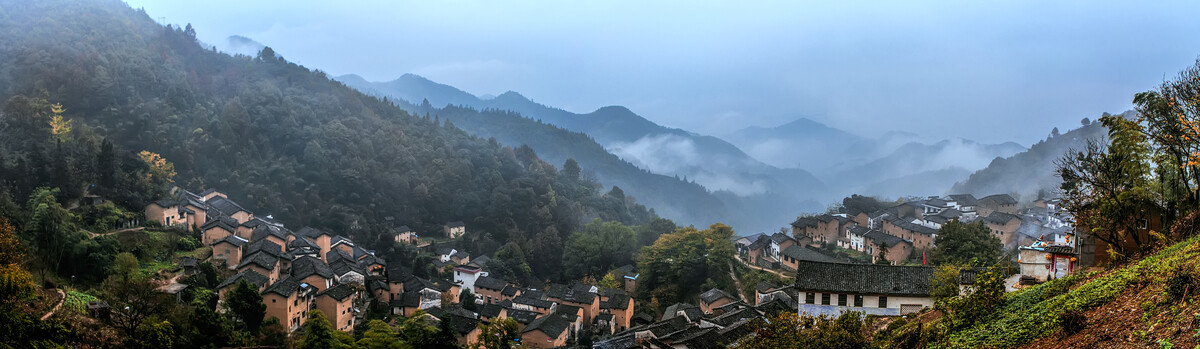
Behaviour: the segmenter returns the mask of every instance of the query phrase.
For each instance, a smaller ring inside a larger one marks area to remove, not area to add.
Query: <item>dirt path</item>
[[[737,255],[735,255],[735,259],[736,259],[742,264],[750,268],[775,274],[783,278],[787,278],[788,276],[780,272],[774,270],[763,268],[758,266],[752,265],[743,260]]]
[[[145,230],[145,227],[133,227],[135,228],[130,228],[110,231],[102,234],[97,234],[92,232],[85,229],[79,229],[85,232],[90,235],[89,236],[93,238],[101,236],[112,235],[125,232]]]
[[[53,316],[56,311],[65,303],[65,298],[66,294],[60,289],[54,289],[60,295],[60,299],[56,305],[47,313],[40,318],[40,320],[44,321]]]
[[[743,302],[751,303],[747,299],[743,293],[743,288],[742,284],[734,271],[734,267],[731,262],[729,266],[730,268],[730,277],[734,280],[736,289],[737,290],[737,294]]]

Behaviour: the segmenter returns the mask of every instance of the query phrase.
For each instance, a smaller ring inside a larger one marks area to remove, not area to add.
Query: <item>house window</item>
[[[830,305],[831,301],[831,294],[827,293],[823,293],[822,296],[822,305]]]
[[[815,304],[816,302],[815,293],[814,293],[808,292],[810,293],[806,293],[806,303],[809,304]]]
[[[855,295],[854,298],[854,307],[863,307],[863,300],[864,302],[863,296],[859,295]]]
[[[847,302],[847,295],[845,294],[839,294],[838,297],[838,306],[846,306]]]
[[[885,296],[881,296],[879,297],[878,306],[880,308],[887,308],[887,297]]]
[[[1138,229],[1147,229],[1148,227],[1148,220],[1144,219],[1139,219],[1137,222]]]

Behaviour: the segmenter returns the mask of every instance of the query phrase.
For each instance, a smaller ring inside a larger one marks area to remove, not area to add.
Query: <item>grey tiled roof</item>
[[[260,287],[264,286],[268,281],[269,278],[253,270],[245,270],[247,271],[240,272],[223,281],[215,288],[219,290],[228,286],[235,285],[238,281],[244,280],[253,285]]]
[[[318,296],[328,296],[336,300],[340,301],[344,300],[355,292],[355,291],[348,286],[344,284],[338,285],[327,289],[318,294]]]
[[[556,314],[551,314],[536,319],[528,324],[522,332],[525,333],[537,330],[543,332],[551,338],[557,338],[566,330],[570,323],[563,316]]]
[[[930,280],[934,271],[934,267],[914,266],[892,266],[888,265],[827,263],[800,261],[797,268],[796,286],[799,290],[823,292],[865,294],[923,296],[929,296]]]
[[[789,257],[796,260],[803,261],[834,262],[836,262],[836,259],[832,258],[810,248],[799,245],[793,245],[781,251],[781,255]]]
[[[719,300],[723,298],[730,299],[734,299],[728,293],[718,288],[713,288],[699,295],[700,300],[706,304],[710,304]]]

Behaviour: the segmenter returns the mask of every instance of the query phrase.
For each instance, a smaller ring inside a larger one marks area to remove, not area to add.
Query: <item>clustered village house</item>
[[[303,326],[311,310],[321,310],[337,330],[351,331],[365,314],[363,310],[372,299],[389,307],[393,315],[412,316],[419,310],[433,322],[448,321],[463,345],[474,343],[483,325],[493,320],[511,318],[518,323],[524,345],[532,347],[561,347],[580,327],[589,326],[611,333],[628,330],[634,321],[635,304],[629,293],[636,288],[638,275],[630,265],[621,268],[623,289],[612,289],[580,284],[568,285],[551,284],[547,291],[525,288],[488,275],[487,268],[488,256],[472,257],[468,252],[446,247],[430,248],[436,255],[434,262],[437,267],[452,266],[453,279],[422,278],[412,275],[412,266],[391,264],[348,237],[308,226],[294,231],[268,216],[257,216],[217,190],[211,189],[198,193],[178,189],[174,197],[157,200],[145,208],[146,219],[170,226],[199,230],[202,243],[213,250],[208,260],[232,273],[216,287],[221,298],[243,281],[259,289],[266,307],[266,318],[275,317],[292,332]],[[389,238],[396,243],[418,245],[420,237],[410,228],[402,226],[393,230]],[[467,311],[457,305],[462,290],[470,290],[476,297],[478,312]],[[441,232],[447,240],[467,234],[463,222],[449,222]],[[197,260],[186,258],[179,263],[194,271]],[[169,292],[178,292],[187,285],[168,286]]]
[[[791,235],[784,232],[734,238],[740,260],[755,267],[794,273],[796,282],[787,285],[757,284],[753,295],[734,295],[717,288],[700,294],[693,304],[681,303],[668,306],[660,317],[639,309],[632,296],[640,276],[632,266],[619,267],[621,290],[576,283],[571,285],[551,284],[541,289],[530,288],[488,275],[490,258],[425,241],[407,225],[393,229],[388,238],[395,243],[422,246],[435,255],[434,263],[438,270],[453,270],[448,279],[415,277],[410,266],[391,264],[344,236],[308,227],[293,231],[269,217],[259,217],[212,189],[197,194],[180,189],[174,198],[160,200],[146,207],[147,218],[168,225],[192,226],[199,230],[204,244],[212,247],[211,261],[234,272],[217,287],[222,297],[241,281],[257,287],[267,307],[267,317],[276,317],[291,331],[303,325],[311,309],[322,310],[338,330],[351,331],[364,314],[362,310],[372,299],[387,306],[395,316],[413,316],[419,310],[432,321],[448,321],[463,345],[476,342],[482,326],[498,319],[512,319],[517,322],[523,345],[534,347],[562,347],[584,326],[597,331],[597,348],[699,348],[726,345],[752,334],[749,321],[786,311],[810,315],[836,315],[849,310],[884,316],[905,315],[933,305],[929,292],[933,268],[922,265],[924,253],[933,247],[939,227],[952,220],[972,222],[981,220],[1007,248],[1020,251],[1022,279],[1034,282],[1067,275],[1077,267],[1074,234],[1056,200],[1037,200],[1033,206],[1018,212],[1016,199],[1002,193],[978,199],[969,194],[911,200],[879,211],[803,217],[792,223]],[[468,233],[462,221],[445,224],[438,238],[452,239]],[[475,295],[476,311],[467,311],[456,304],[465,289]],[[828,246],[868,254],[871,264],[833,252]]]

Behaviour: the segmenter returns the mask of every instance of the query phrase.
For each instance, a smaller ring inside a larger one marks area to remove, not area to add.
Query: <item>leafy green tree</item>
[[[932,264],[939,265],[947,264],[983,266],[993,264],[1000,260],[1003,252],[999,238],[991,234],[990,230],[980,221],[965,223],[956,220],[944,224],[938,232],[935,242],[935,246],[930,253]]]
[[[237,321],[241,322],[249,333],[253,334],[257,334],[265,316],[266,306],[263,302],[257,288],[244,280],[240,280],[237,284],[235,288],[227,293],[225,302],[231,313]]]
[[[582,231],[571,235],[567,243],[563,257],[564,272],[566,279],[577,279],[587,276],[599,276],[611,269],[631,262],[633,254],[636,249],[636,237],[634,231],[618,222],[602,222],[595,220],[584,227]]]
[[[164,315],[168,310],[174,299],[159,289],[157,284],[145,277],[138,275],[113,275],[106,280],[103,286],[103,298],[111,305],[110,320],[114,327],[124,332],[125,337],[136,338],[138,334],[137,330],[145,323],[152,318]]]
[[[734,247],[731,240],[734,231],[728,226],[717,223],[704,230],[699,230],[693,227],[681,228],[674,233],[662,235],[653,245],[643,248],[639,255],[638,268],[644,279],[639,286],[639,294],[643,299],[654,297],[667,304],[684,301],[700,293],[700,287],[710,280],[720,280],[719,285],[724,289],[733,289],[729,269],[733,262]]]
[[[305,323],[304,333],[297,347],[299,349],[329,349],[350,348],[352,345],[342,342],[325,315],[319,310],[312,310],[309,314],[309,318]]]
[[[31,219],[27,225],[27,233],[43,265],[47,268],[57,271],[67,251],[82,239],[81,233],[76,230],[72,222],[74,217],[59,204],[55,196],[60,191],[56,189],[38,188],[29,199],[28,207]],[[45,277],[45,269],[43,269],[43,280]]]
[[[751,337],[747,341],[738,343],[737,348],[755,349],[763,348],[869,348],[870,344],[862,333],[865,327],[861,313],[853,312],[846,312],[835,318],[823,316],[819,317],[799,316],[793,312],[782,312],[769,318],[754,318],[749,325],[753,328],[756,335]]]
[[[470,289],[463,289],[460,293],[458,302],[464,309],[472,311],[477,311],[476,296],[472,293]]]
[[[407,347],[398,339],[398,331],[390,325],[380,320],[372,320],[367,324],[368,329],[364,334],[362,338],[357,341],[357,347],[365,349],[402,349]]]
[[[233,325],[227,317],[217,312],[213,307],[208,305],[212,302],[217,301],[217,296],[211,292],[197,296],[191,304],[190,330],[189,337],[191,345],[199,347],[209,346],[214,347],[223,347],[232,344],[235,330]]]
[[[123,277],[136,277],[140,272],[139,260],[130,252],[123,252],[118,254],[117,254],[113,261],[112,270],[112,275],[115,275]]]
[[[496,257],[488,264],[492,274],[499,278],[516,282],[524,282],[530,279],[532,275],[532,271],[525,259],[525,255],[520,246],[513,242],[509,242],[496,253]]]
[[[400,327],[400,337],[406,343],[415,348],[423,348],[431,346],[435,343],[438,330],[439,329],[430,324],[431,317],[423,311],[418,310],[406,319]]]
[[[638,246],[648,246],[654,243],[661,235],[673,232],[679,227],[674,222],[669,219],[663,218],[655,218],[646,224],[643,224],[637,227],[638,242]]]
[[[946,314],[943,320],[947,327],[951,329],[960,329],[969,327],[994,315],[995,311],[1003,302],[1006,291],[1004,283],[1005,275],[1003,266],[993,265],[975,273],[974,282],[968,285],[964,285],[962,295],[954,297],[945,297],[950,286],[944,283],[940,288],[945,289],[941,295],[942,297],[934,306]],[[954,284],[958,284],[957,272],[953,272]]]
[[[504,318],[495,320],[483,327],[479,336],[479,341],[472,344],[472,348],[477,349],[504,349],[513,348],[520,338],[520,333],[517,322],[510,318]]]
[[[1151,180],[1150,148],[1142,126],[1133,121],[1117,116],[1108,115],[1101,118],[1100,122],[1109,129],[1110,144],[1106,147],[1090,140],[1084,150],[1070,152],[1057,162],[1059,174],[1063,181],[1061,187],[1063,192],[1064,208],[1073,213],[1078,224],[1091,228],[1090,236],[1107,243],[1114,249],[1109,252],[1118,255],[1127,255],[1135,252],[1148,242],[1137,233],[1138,221],[1154,210],[1161,210],[1162,191],[1156,189]],[[1173,169],[1160,169],[1160,173],[1177,178]],[[1133,243],[1134,251],[1127,250],[1126,242]]]

